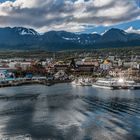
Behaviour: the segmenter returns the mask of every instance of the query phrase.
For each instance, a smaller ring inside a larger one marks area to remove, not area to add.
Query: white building
[[[2,72],[0,72],[0,79],[2,79],[6,78],[6,75]]]
[[[14,69],[16,69],[16,66],[20,64],[17,62],[11,62],[8,64],[9,68]]]
[[[123,66],[123,62],[120,58],[118,61],[118,66]]]
[[[11,62],[8,64],[10,69],[17,69],[15,68],[20,67],[24,70],[25,70],[29,67],[31,66],[31,62]]]
[[[106,64],[100,64],[100,69],[105,70],[109,70],[112,66],[112,64],[110,63]]]
[[[115,61],[115,56],[109,56],[108,59],[113,62]]]
[[[20,67],[24,70],[25,70],[29,67],[31,66],[31,62],[20,62]]]

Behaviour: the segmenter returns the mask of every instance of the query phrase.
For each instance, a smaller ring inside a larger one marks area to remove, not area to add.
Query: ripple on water
[[[19,87],[3,88],[0,92],[0,133],[11,136],[14,135],[20,135],[29,134],[35,139],[77,140],[117,140],[125,140],[129,139],[136,140],[140,139],[140,96],[139,91],[119,91],[101,90],[95,89],[91,87],[73,87],[68,84],[59,84],[52,86],[48,87],[39,85],[25,86]],[[35,99],[32,98],[38,95]]]

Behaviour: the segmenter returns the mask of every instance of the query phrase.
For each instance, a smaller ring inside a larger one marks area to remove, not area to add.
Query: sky
[[[0,27],[13,27],[17,26],[22,27],[32,28],[41,33],[46,32],[52,30],[63,30],[71,32],[94,33],[103,33],[107,30],[111,28],[117,28],[125,30],[127,32],[131,32],[140,33],[140,0],[0,0]]]

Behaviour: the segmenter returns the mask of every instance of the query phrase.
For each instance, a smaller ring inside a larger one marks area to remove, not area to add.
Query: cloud
[[[15,0],[14,2],[10,1],[5,1],[7,2],[0,3],[0,26],[4,27],[5,26],[20,26],[31,27],[36,29],[41,32],[42,32],[50,30],[65,30],[75,32],[84,31],[85,27],[90,25],[93,26],[101,26],[99,25],[108,26],[137,19],[140,19],[140,10],[132,1],[128,0],[123,1],[121,0],[113,1],[115,0]]]
[[[132,26],[127,29],[125,31],[129,33],[135,33],[140,34],[140,29],[134,29]]]

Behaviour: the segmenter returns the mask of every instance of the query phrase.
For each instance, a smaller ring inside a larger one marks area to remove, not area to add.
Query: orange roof
[[[109,64],[110,62],[110,60],[104,60],[103,64]]]

